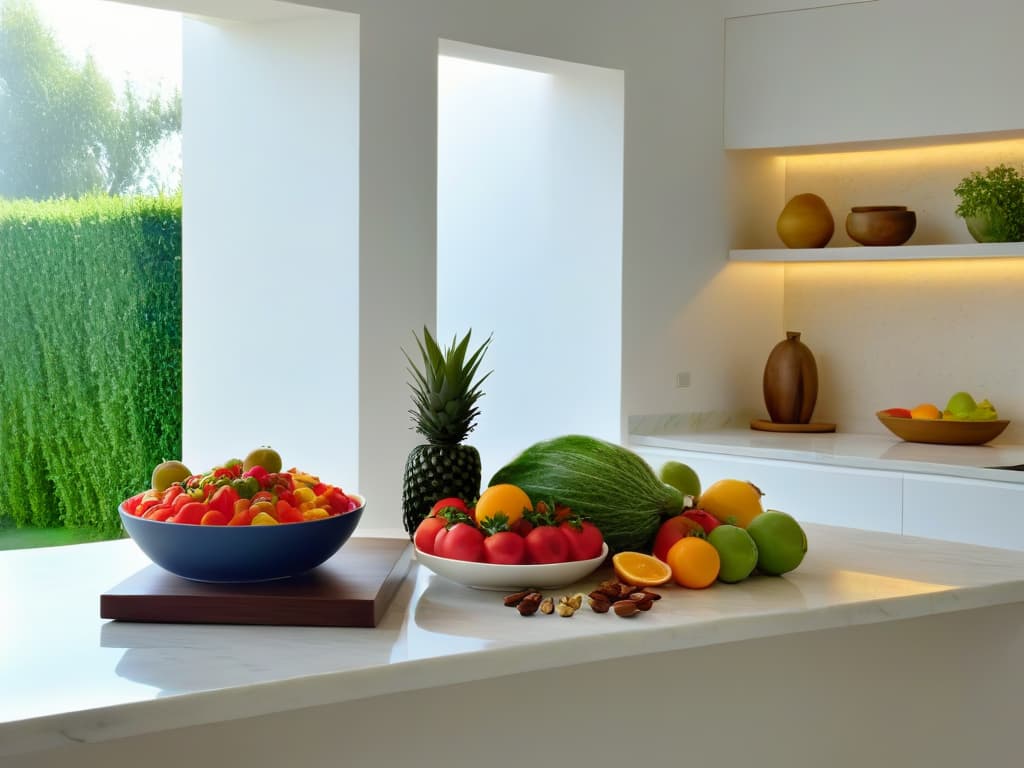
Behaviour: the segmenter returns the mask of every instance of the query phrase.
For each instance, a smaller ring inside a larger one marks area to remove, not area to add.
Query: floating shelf
[[[866,247],[862,246],[808,249],[775,248],[771,249],[735,249],[730,251],[729,261],[752,262],[833,262],[953,259],[1001,258],[1024,257],[1024,243],[961,243],[957,244]]]

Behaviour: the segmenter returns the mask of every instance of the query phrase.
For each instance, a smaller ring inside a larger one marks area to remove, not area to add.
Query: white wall
[[[183,269],[183,460],[197,472],[265,443],[278,448],[287,466],[296,465],[343,484],[358,477],[358,113],[358,18],[347,14],[305,11],[302,17],[250,23],[186,18],[184,28],[183,133],[184,196]]]
[[[781,332],[780,284],[761,281],[761,271],[725,268],[727,243],[722,136],[722,13],[718,5],[700,0],[650,0],[626,5],[612,0],[526,0],[512,4],[481,3],[476,0],[425,0],[386,4],[375,0],[320,0],[318,5],[359,15],[358,169],[358,348],[344,333],[353,326],[336,315],[314,318],[312,305],[262,305],[264,322],[319,334],[312,343],[358,359],[358,460],[350,463],[353,435],[319,444],[324,458],[299,445],[299,427],[278,433],[250,424],[251,396],[243,393],[242,408],[227,393],[242,376],[224,363],[224,353],[199,332],[230,318],[210,292],[204,306],[198,274],[189,263],[206,265],[186,254],[186,291],[185,428],[186,454],[197,461],[227,441],[199,439],[196,431],[217,420],[240,441],[283,441],[284,453],[347,485],[348,467],[358,465],[357,488],[370,499],[365,527],[396,527],[400,518],[401,480],[406,456],[419,438],[410,428],[406,364],[400,350],[411,342],[411,330],[436,323],[437,145],[437,57],[441,38],[624,72],[621,341],[620,400],[615,416],[624,430],[629,415],[759,406],[762,357]],[[220,194],[194,198],[202,159],[185,147],[186,247],[197,244],[188,231],[202,222],[220,222],[204,247],[206,256],[233,252],[247,228],[258,228],[246,241],[316,265],[315,292],[332,282],[331,241],[346,252],[352,242],[346,218],[332,231],[311,233],[304,248],[277,241],[282,211],[306,211],[307,202],[270,194],[264,207],[224,214],[211,207],[227,188],[256,188],[260,179],[252,170],[221,179],[213,175],[215,167],[247,170],[231,158],[248,142],[305,158],[294,175],[314,184],[340,179],[354,161],[313,150],[323,144],[342,154],[356,146],[338,121],[305,114],[299,143],[280,142],[254,123],[223,134],[221,145],[211,145],[205,182]],[[290,76],[271,73],[262,93],[266,103],[351,68],[350,46],[325,44],[319,25],[310,23],[304,36],[289,37],[276,23],[237,29],[300,53]],[[300,412],[288,415],[314,441],[350,415],[345,393],[330,376],[303,381],[299,370],[292,386],[304,386]],[[247,5],[225,0],[148,0],[207,13],[248,11]],[[319,222],[350,208],[311,194]],[[245,71],[266,71],[253,37]],[[689,370],[692,386],[676,390],[675,373]],[[275,20],[280,9],[261,3],[256,12]],[[193,83],[199,75],[217,82],[217,71],[191,69]],[[336,201],[349,192],[331,186]],[[338,87],[341,102],[353,91]],[[186,136],[190,129],[186,94]]]
[[[555,4],[539,0],[500,4],[463,0],[381,3],[374,0],[323,0],[318,4],[360,14],[360,465],[359,486],[371,499],[366,526],[398,525],[404,459],[419,438],[410,428],[406,365],[399,349],[411,342],[411,332],[436,318],[437,58],[440,38],[623,71],[625,87],[621,405],[618,415],[624,428],[629,414],[675,412],[730,407],[759,405],[762,357],[781,331],[778,285],[761,283],[750,271],[725,269],[727,247],[722,138],[722,16],[718,5],[700,0],[649,0],[627,6],[611,0],[569,0]],[[693,309],[713,281],[713,315]],[[674,389],[674,377],[682,365],[693,373],[690,389]],[[736,386],[735,375],[756,358],[756,372]]]
[[[437,299],[437,330],[446,343],[473,327],[475,346],[494,333],[481,373],[493,370],[485,385],[478,427],[468,440],[482,452],[484,481],[528,444],[558,435],[579,432],[610,440],[618,440],[621,355],[623,80],[621,71],[523,56],[442,41],[439,63]]]

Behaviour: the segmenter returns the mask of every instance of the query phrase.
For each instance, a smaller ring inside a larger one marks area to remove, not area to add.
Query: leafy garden
[[[180,94],[165,99],[140,96],[130,83],[117,90],[99,72],[91,58],[76,64],[64,53],[29,1],[12,0],[0,7],[0,406],[0,548],[69,542],[64,534],[39,538],[31,532],[48,529],[86,531],[86,538],[121,536],[116,504],[147,482],[153,465],[181,452],[181,191],[150,196],[139,194],[148,188],[152,153],[165,137],[180,131]]]

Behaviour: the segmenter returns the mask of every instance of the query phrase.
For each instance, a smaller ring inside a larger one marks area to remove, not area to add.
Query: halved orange
[[[672,569],[665,563],[651,555],[632,551],[625,551],[614,554],[612,560],[614,572],[621,582],[640,587],[661,585],[667,583],[672,577]]]

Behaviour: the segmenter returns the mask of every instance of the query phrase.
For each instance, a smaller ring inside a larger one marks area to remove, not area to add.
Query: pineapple
[[[415,338],[423,361],[421,368],[405,353],[414,381],[410,383],[416,408],[409,411],[417,431],[426,437],[427,443],[416,446],[407,457],[403,486],[403,520],[405,529],[411,536],[436,501],[451,495],[472,503],[479,495],[481,480],[481,460],[476,448],[462,443],[475,426],[475,420],[479,413],[476,403],[483,394],[479,388],[490,372],[473,382],[485,351],[491,341],[490,337],[466,360],[471,331],[460,341],[456,337],[449,348],[442,350],[424,326],[422,342]]]

